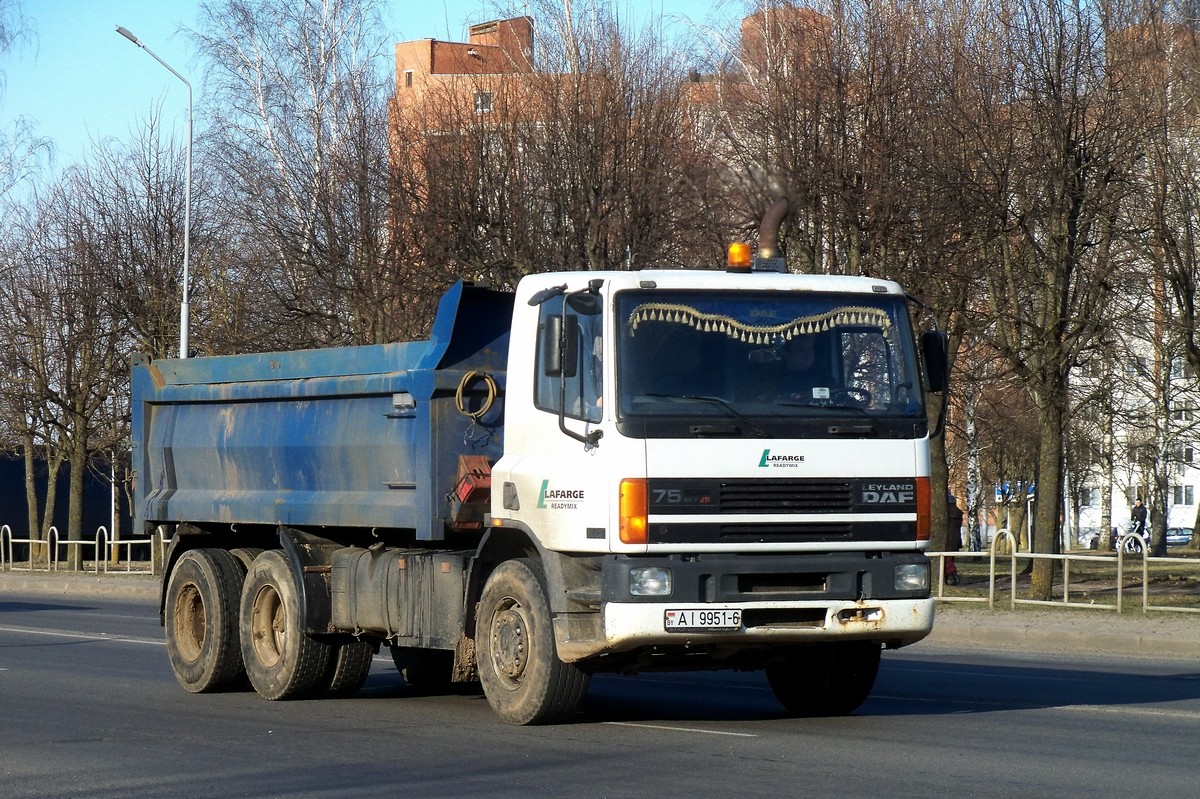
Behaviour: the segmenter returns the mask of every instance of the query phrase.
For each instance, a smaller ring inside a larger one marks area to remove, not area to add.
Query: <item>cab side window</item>
[[[562,303],[551,301],[542,304],[539,317],[536,360],[535,406],[540,409],[557,414],[561,409],[566,417],[596,422],[601,420],[602,372],[602,315],[578,315]]]

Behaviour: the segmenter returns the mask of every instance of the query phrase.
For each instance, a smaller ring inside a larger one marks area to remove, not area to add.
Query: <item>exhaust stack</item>
[[[767,211],[761,222],[758,239],[759,243],[758,253],[755,257],[752,266],[752,271],[763,271],[787,273],[786,259],[782,255],[779,248],[779,233],[782,223],[789,213],[789,203],[786,197],[779,197]]]

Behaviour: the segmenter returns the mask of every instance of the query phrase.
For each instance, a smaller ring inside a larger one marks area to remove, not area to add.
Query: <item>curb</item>
[[[90,573],[20,572],[0,572],[0,594],[8,592],[24,592],[55,596],[101,596],[133,599],[140,598],[158,599],[160,590],[158,576],[146,574],[102,573],[98,574]]]

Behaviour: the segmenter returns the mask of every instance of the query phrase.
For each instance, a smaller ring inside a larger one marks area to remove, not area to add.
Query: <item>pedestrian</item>
[[[963,511],[959,509],[955,495],[947,493],[947,518],[948,524],[946,542],[946,552],[959,551],[962,547],[962,528],[964,517]],[[959,579],[954,556],[945,556],[944,561],[944,574],[946,583],[950,585],[959,585]]]
[[[1136,534],[1144,538],[1146,528],[1147,510],[1143,503],[1142,497],[1138,497],[1131,512],[1132,524],[1130,530],[1130,534]]]

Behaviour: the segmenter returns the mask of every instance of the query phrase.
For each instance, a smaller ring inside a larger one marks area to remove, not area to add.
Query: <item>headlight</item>
[[[629,570],[629,591],[632,596],[669,596],[672,592],[672,576],[670,568],[660,567],[640,567]]]
[[[913,563],[911,564],[903,564],[895,566],[895,590],[900,591],[928,591],[930,587],[930,571],[927,563]]]

